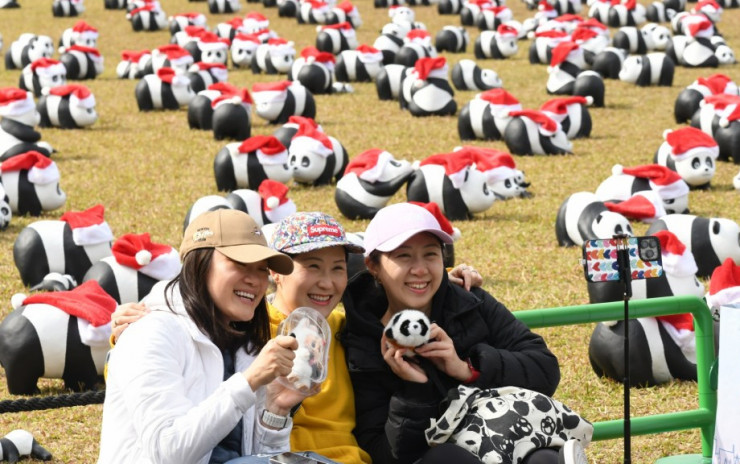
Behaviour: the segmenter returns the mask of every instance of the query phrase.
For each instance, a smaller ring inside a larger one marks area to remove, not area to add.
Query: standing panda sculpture
[[[708,188],[716,170],[716,161],[719,155],[719,146],[711,136],[694,127],[687,127],[678,129],[665,131],[663,135],[665,140],[656,151],[654,158],[654,162],[677,172],[690,188]]]
[[[265,179],[270,179],[285,183],[289,182],[292,177],[292,169],[288,163],[288,152],[286,148],[275,136],[251,136],[240,143],[231,143],[227,145],[218,152],[214,160],[214,170],[217,187],[219,191],[232,191],[237,189],[252,188],[258,187]]]
[[[572,194],[563,202],[558,211],[555,224],[556,238],[559,246],[567,247],[574,246],[582,246],[585,240],[596,239],[610,238],[617,234],[633,235],[633,229],[628,219],[618,213],[611,212],[604,203],[594,193],[582,191]]]
[[[363,152],[352,159],[347,166],[342,177],[337,183],[335,193],[335,201],[340,212],[349,219],[371,219],[409,179],[414,170],[408,160],[398,160],[389,152],[379,149],[371,149]]]
[[[178,252],[171,246],[164,244],[152,242],[149,233],[141,234],[125,234],[117,239],[111,247],[112,255],[104,258],[92,265],[83,278],[83,283],[92,280],[97,282],[103,290],[119,304],[141,301],[151,290],[156,283],[162,280],[171,280],[179,273],[181,266]]]
[[[43,211],[52,211],[63,207],[66,202],[66,194],[62,190],[59,183],[60,175],[56,163],[46,156],[36,151],[30,151],[11,158],[0,163],[0,179],[7,195],[9,204],[13,213],[19,215],[39,216]]]
[[[12,394],[32,395],[39,392],[37,382],[40,377],[64,379],[65,387],[74,391],[91,390],[102,384],[102,375],[111,332],[110,318],[117,304],[96,282],[90,281],[66,292],[46,292],[23,298],[21,304],[0,323],[0,363],[5,369],[8,391]]]
[[[42,220],[31,223],[18,234],[13,245],[13,258],[24,285],[33,286],[43,281],[44,277],[51,272],[71,275],[76,281],[80,282],[89,268],[96,262],[105,257],[111,255],[112,232],[104,218],[104,207],[99,204],[81,212],[69,211],[63,214],[59,220]]]
[[[740,265],[740,227],[735,221],[725,218],[708,218],[685,214],[668,214],[650,226],[647,233],[653,234],[661,230],[667,230],[674,233],[679,239],[695,257],[698,269],[696,275],[701,278],[709,277],[712,273],[722,262],[728,258],[732,259],[736,264]]]

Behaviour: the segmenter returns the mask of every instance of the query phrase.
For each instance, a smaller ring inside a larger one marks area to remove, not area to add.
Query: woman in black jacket
[[[468,451],[453,445],[443,445],[430,449],[423,434],[431,419],[440,416],[439,405],[450,389],[461,384],[484,388],[507,386],[519,386],[551,396],[559,383],[560,375],[557,359],[548,349],[543,339],[514,317],[506,307],[480,288],[474,288],[469,292],[449,282],[442,261],[442,243],[452,243],[451,237],[442,231],[435,217],[422,207],[402,202],[381,209],[365,231],[366,262],[368,270],[357,275],[350,281],[343,299],[347,317],[347,326],[342,336],[355,395],[357,418],[355,432],[358,442],[372,457],[374,464],[425,462],[453,462],[457,464],[480,461]],[[387,344],[382,330],[394,313],[407,308],[424,311],[431,320],[430,342],[415,350],[417,355],[412,360],[403,356],[406,351]],[[558,451],[543,448],[529,455],[525,463],[558,463]],[[584,462],[571,459],[564,462]]]

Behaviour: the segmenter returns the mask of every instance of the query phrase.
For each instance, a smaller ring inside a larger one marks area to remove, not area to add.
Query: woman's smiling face
[[[228,322],[241,321],[250,321],[254,316],[255,309],[264,296],[268,286],[268,266],[266,260],[243,264],[232,260],[215,249],[207,278],[207,287],[214,304]]]

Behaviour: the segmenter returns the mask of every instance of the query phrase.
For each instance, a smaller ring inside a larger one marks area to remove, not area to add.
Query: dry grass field
[[[100,120],[90,129],[78,131],[42,129],[43,138],[57,148],[53,158],[58,163],[68,200],[64,210],[82,210],[100,202],[106,207],[106,218],[115,234],[150,232],[154,240],[179,246],[185,212],[196,198],[217,193],[212,168],[213,157],[225,143],[213,140],[211,132],[189,131],[185,111],[139,113],[134,96],[135,81],[116,79],[115,68],[123,49],[151,49],[169,42],[169,31],[134,33],[122,10],[103,10],[103,0],[88,0],[82,18],[100,30],[99,47],[105,59],[105,72],[97,80],[86,82],[96,97]],[[454,223],[463,233],[456,245],[457,261],[474,264],[485,277],[484,287],[514,311],[588,303],[586,286],[579,263],[580,250],[557,247],[554,230],[556,212],[564,198],[577,191],[593,191],[615,163],[630,165],[650,163],[665,129],[674,128],[673,103],[680,90],[699,76],[708,76],[717,70],[677,68],[673,87],[642,88],[611,80],[606,82],[606,107],[590,109],[594,123],[591,138],[574,140],[574,154],[566,156],[515,158],[531,183],[533,198],[498,202],[473,220]],[[402,159],[419,160],[432,154],[450,151],[459,144],[456,117],[413,118],[395,103],[378,101],[374,84],[354,84],[354,94],[317,96],[317,119],[327,133],[340,140],[352,156],[372,147],[384,148]],[[560,362],[563,376],[556,397],[592,421],[620,418],[622,411],[622,385],[595,377],[588,363],[587,347],[593,325],[541,330]],[[0,415],[0,436],[15,428],[27,429],[54,454],[54,463],[93,463],[97,458],[102,406],[90,406],[57,410]],[[526,56],[530,41],[521,41],[518,55],[508,60],[486,60],[478,63],[499,73],[506,89],[528,108],[535,108],[549,98],[545,90],[546,67],[530,65]],[[0,10],[0,31],[4,39],[3,53],[22,32],[45,34],[57,40],[77,19],[52,17],[49,0],[20,0],[21,10]],[[733,189],[731,179],[738,171],[738,166],[721,162],[710,190],[691,192],[690,209],[697,215],[727,217],[739,222],[739,192]],[[642,415],[696,407],[696,384],[679,382],[632,392],[633,415]],[[643,464],[668,455],[700,452],[700,439],[697,431],[634,437],[632,444],[633,462]],[[14,217],[9,228],[0,234],[0,315],[10,312],[10,296],[24,289],[12,259],[12,244],[21,229],[38,218]],[[277,16],[277,10],[243,2],[242,14],[255,9],[271,19],[270,27],[295,42],[297,51],[315,42],[315,28]],[[293,185],[289,195],[302,210],[322,210],[341,218],[333,199],[333,185],[316,188]],[[388,17],[385,9],[374,9],[371,0],[353,0],[360,10],[364,23],[357,33],[360,43],[372,44]],[[622,462],[622,440],[593,443],[587,452],[594,463]],[[740,10],[726,10],[718,26],[733,49],[740,53]],[[439,16],[435,7],[415,7],[417,19],[425,23],[433,36],[444,24],[460,25],[458,16]],[[207,3],[181,0],[160,0],[168,14],[192,11],[207,13]],[[242,88],[254,83],[280,79],[276,76],[254,75],[248,70],[231,70],[228,81]],[[18,86],[19,71],[0,70],[0,86]],[[521,21],[533,14],[518,0],[508,0],[517,20]],[[41,380],[43,395],[64,392],[59,381]],[[252,134],[269,134],[276,128],[255,117]],[[342,220],[349,231],[362,231],[367,222]],[[234,15],[208,15],[209,27],[230,19]],[[740,82],[740,67],[734,65],[720,70]],[[14,399],[7,392],[4,375],[0,369],[0,399]],[[472,44],[466,54],[446,55],[451,66],[462,57],[473,58]],[[475,92],[456,92],[459,108],[471,99]],[[503,141],[475,144],[506,149]],[[62,210],[44,215],[49,219],[60,217]],[[646,225],[636,224],[637,233],[645,232]],[[477,29],[470,28],[472,41],[479,35]],[[392,200],[403,201],[403,191]]]

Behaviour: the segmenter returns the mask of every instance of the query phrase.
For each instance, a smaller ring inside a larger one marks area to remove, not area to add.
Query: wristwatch
[[[288,423],[289,417],[275,414],[268,411],[269,410],[264,409],[261,416],[261,422],[265,425],[272,428],[277,430],[281,430],[286,427]]]

